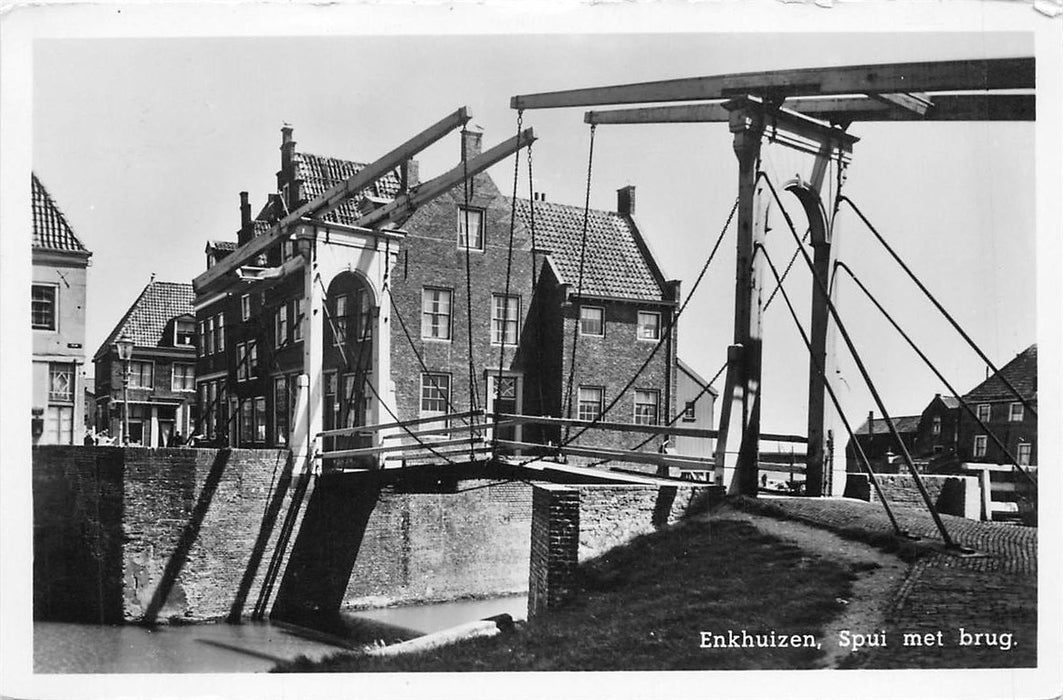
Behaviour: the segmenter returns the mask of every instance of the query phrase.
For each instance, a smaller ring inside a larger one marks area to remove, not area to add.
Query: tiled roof
[[[654,271],[654,264],[641,250],[637,240],[638,234],[631,219],[613,212],[590,210],[587,217],[587,242],[584,263],[582,291],[586,295],[644,300],[662,300],[664,292]],[[550,250],[556,273],[575,290],[579,281],[581,249],[584,215],[584,207],[521,199],[516,199],[516,215],[525,227],[530,227],[533,203],[537,247]],[[507,198],[507,207],[513,201]]]
[[[332,187],[348,179],[364,168],[366,164],[341,159],[300,152],[295,155],[294,161],[297,165],[295,177],[303,180],[303,195],[307,201],[312,201]],[[363,197],[350,197],[339,207],[324,217],[325,221],[350,225],[369,211],[360,209],[359,205],[364,196],[369,196],[391,200],[398,194],[401,183],[397,173],[392,170],[362,192]]]
[[[32,204],[33,248],[49,250],[74,251],[88,253],[87,249],[76,236],[63,215],[43,185],[35,174],[31,174],[32,184]]]
[[[892,417],[894,425],[899,433],[916,433],[922,416],[917,415],[915,416],[902,416]],[[885,420],[881,418],[873,419],[873,430],[874,434],[880,435],[889,433],[889,428]],[[866,420],[855,432],[859,435],[869,435],[868,424]]]
[[[215,250],[231,252],[237,249],[238,245],[236,241],[224,240],[212,240],[208,242],[208,247]]]
[[[1037,398],[1037,345],[1033,344],[1022,352],[1001,368],[999,374],[995,374],[978,385],[963,397],[966,402],[1008,399],[1013,399],[1014,395],[1001,379],[1001,375],[1007,379],[1024,398],[1029,399]]]
[[[173,318],[184,315],[194,315],[193,303],[194,297],[193,286],[189,283],[151,281],[144,289],[109,335],[107,339],[99,348],[94,359],[104,356],[115,341],[125,334],[129,336],[137,347],[156,347],[162,344],[164,331],[167,325]]]

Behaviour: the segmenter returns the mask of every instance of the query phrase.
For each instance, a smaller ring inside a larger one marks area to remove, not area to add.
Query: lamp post
[[[119,444],[124,444],[128,441],[129,427],[128,388],[130,376],[130,364],[134,343],[127,335],[123,334],[118,340],[115,345],[119,359],[123,362],[123,414],[122,437]]]

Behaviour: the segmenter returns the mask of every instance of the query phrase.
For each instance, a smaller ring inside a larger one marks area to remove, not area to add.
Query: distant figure
[[[767,484],[768,480],[767,474],[762,474],[761,477],[761,487],[763,488],[767,488]]]
[[[171,438],[170,442],[170,446],[180,447],[183,446],[183,437],[179,431],[175,431]]]
[[[114,444],[114,438],[109,435],[109,431],[105,429],[96,435],[96,445],[107,446]]]
[[[96,439],[94,434],[91,428],[87,428],[83,440],[83,444],[86,446],[96,446]]]

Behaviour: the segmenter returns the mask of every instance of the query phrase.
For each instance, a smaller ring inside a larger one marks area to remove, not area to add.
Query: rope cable
[[[581,241],[579,269],[577,283],[577,299],[581,298],[584,278],[586,246],[589,222],[589,203],[591,191],[594,144],[596,128],[596,124],[590,124],[590,131],[585,193],[585,202]],[[578,344],[580,319],[579,307],[577,305],[577,311],[573,326],[570,367],[566,389],[566,404],[565,413],[566,417],[572,419],[572,391],[576,361],[576,352]],[[567,441],[571,426],[566,426],[564,443]]]

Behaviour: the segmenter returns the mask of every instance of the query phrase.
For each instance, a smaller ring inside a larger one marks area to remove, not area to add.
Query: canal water
[[[304,655],[312,659],[319,659],[357,645],[399,641],[448,628],[455,625],[505,613],[518,620],[526,617],[527,597],[519,596],[354,611],[306,622],[299,626],[268,622],[251,622],[240,624],[163,625],[152,628],[136,626],[110,626],[48,622],[34,622],[34,672],[39,673],[244,673],[266,672],[278,662]]]

